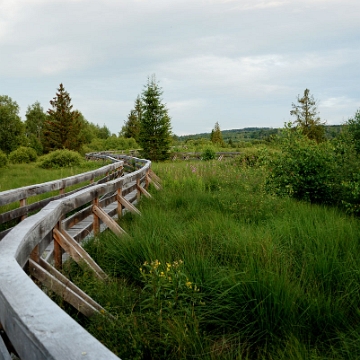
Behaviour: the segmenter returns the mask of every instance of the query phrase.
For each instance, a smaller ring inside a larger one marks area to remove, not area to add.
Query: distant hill
[[[236,142],[243,141],[260,140],[269,141],[272,137],[280,132],[281,128],[257,127],[247,127],[249,128],[237,129],[233,129],[220,131],[225,142]],[[199,133],[199,134],[176,136],[177,140],[186,142],[188,140],[194,140],[203,138],[210,139],[211,133]],[[336,137],[341,131],[342,125],[325,125],[326,133],[326,137],[329,139]]]

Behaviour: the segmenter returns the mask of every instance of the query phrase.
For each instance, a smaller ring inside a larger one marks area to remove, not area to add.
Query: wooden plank
[[[95,215],[101,219],[114,233],[118,236],[126,235],[127,233],[119,226],[115,220],[110,217],[107,213],[97,206],[95,204],[93,207],[93,211]]]
[[[79,288],[76,292],[72,289],[77,285],[72,284],[71,289],[69,286],[70,280],[67,280],[66,284],[65,284],[55,276],[46,270],[34,261],[30,259],[29,262],[29,270],[30,274],[44,285],[50,290],[54,291],[57,295],[61,296],[64,300],[76,308],[80,312],[86,316],[89,317],[97,313],[102,313],[98,309],[88,302],[78,293],[82,292]]]
[[[82,261],[86,263],[99,279],[104,280],[108,277],[103,270],[99,266],[83,248],[64,230],[60,232],[58,229],[54,229],[53,233],[55,239],[64,250],[78,263],[82,262]]]
[[[58,242],[60,241],[53,241],[54,251],[53,249],[54,263],[56,268],[58,269],[62,269],[62,248],[60,243]],[[57,228],[53,229],[53,238],[56,239],[55,236],[56,229]]]
[[[122,196],[117,196],[118,200],[125,208],[131,212],[136,214],[141,215],[141,213],[138,209]]]
[[[93,232],[96,237],[99,234],[100,230],[100,225],[99,216],[95,213],[93,209],[99,205],[99,201],[98,197],[97,197],[93,199],[92,214],[93,212]]]

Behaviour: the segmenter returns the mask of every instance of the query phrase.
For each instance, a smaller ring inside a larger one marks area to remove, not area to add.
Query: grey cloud
[[[164,92],[164,101],[168,103],[174,131],[178,133],[206,132],[218,120],[222,129],[251,126],[281,126],[288,119],[291,103],[307,86],[320,101],[319,106],[333,124],[355,113],[359,98],[358,71],[360,40],[357,15],[360,11],[360,2],[352,0],[253,1],[201,0],[152,0],[105,1],[77,0],[48,1],[42,0],[3,0],[0,7],[0,93],[9,95],[19,102],[24,115],[27,106],[38,99],[46,109],[59,84],[63,82],[73,99],[75,105],[89,121],[108,125],[114,133],[119,131],[136,97],[142,90],[148,76],[155,72]],[[339,99],[335,103],[328,99]]]

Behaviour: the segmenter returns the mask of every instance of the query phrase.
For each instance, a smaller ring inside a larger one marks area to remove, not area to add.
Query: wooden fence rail
[[[93,186],[97,184],[103,183],[123,175],[123,161],[117,161],[116,163],[110,164],[99,169],[62,179],[6,191],[0,193],[0,206],[7,205],[14,203],[20,203],[20,207],[0,214],[0,226],[15,220],[17,221],[22,220],[27,217],[29,213],[40,210],[51,201],[59,199],[79,191],[79,189],[74,190],[71,192],[65,193],[67,188],[74,185],[86,182],[90,182],[89,184],[83,187],[84,188]],[[45,199],[28,204],[31,197],[52,192],[54,191],[59,191],[59,195],[55,196],[50,196]],[[0,231],[0,240],[10,231],[12,226],[8,226],[6,230]],[[93,181],[97,178],[105,175],[105,177],[95,182]]]
[[[150,168],[150,161],[113,154],[112,158],[116,161],[113,168],[115,171],[123,166],[137,168],[133,172],[97,185],[82,189],[64,197],[50,202],[39,212],[26,218],[5,235],[0,242],[0,332],[4,331],[18,356],[23,360],[54,359],[119,359],[85,330],[51,300],[30,278],[33,277],[47,288],[56,292],[85,315],[90,316],[95,312],[106,313],[104,309],[63,276],[57,269],[61,268],[65,252],[76,261],[84,261],[100,279],[105,279],[106,275],[78,243],[91,232],[98,233],[104,225],[120,236],[124,235],[124,230],[112,219],[113,215],[121,216],[124,209],[139,213],[134,205],[141,195],[150,196],[146,189],[151,181],[159,189],[159,180]],[[10,358],[4,349],[4,343],[0,337],[0,360]],[[28,192],[21,190],[12,192],[19,198],[26,198]],[[105,155],[90,154],[89,157],[100,157]],[[12,198],[6,193],[6,199]]]

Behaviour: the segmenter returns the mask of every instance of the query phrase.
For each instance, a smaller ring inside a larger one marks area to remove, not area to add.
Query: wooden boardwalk
[[[142,196],[151,197],[147,190],[150,183],[157,189],[161,188],[159,179],[150,168],[151,162],[147,160],[127,157],[121,155],[118,162],[91,173],[78,175],[74,177],[28,187],[7,191],[0,194],[0,206],[20,200],[20,208],[5,213],[0,219],[0,223],[15,219],[21,218],[19,224],[1,234],[0,239],[0,359],[9,359],[11,352],[23,360],[51,359],[61,360],[65,358],[80,359],[85,353],[88,360],[109,359],[119,359],[73,320],[50,299],[41,289],[51,290],[86,316],[97,314],[112,318],[110,314],[62,274],[61,269],[63,262],[70,257],[77,262],[85,262],[98,278],[105,281],[107,276],[82,247],[81,242],[109,227],[118,237],[127,234],[115,220],[127,210],[140,215],[139,210],[134,206]],[[28,217],[32,204],[27,206],[27,199],[31,196],[59,189],[60,195],[45,202],[36,203],[36,207],[45,206],[38,212]],[[64,191],[66,187],[84,181],[92,181],[101,173],[105,173],[105,178],[69,194]],[[122,162],[128,162],[134,169],[132,173],[122,174]],[[2,332],[9,339],[10,347],[1,340]]]
[[[69,221],[64,219],[63,223],[65,226],[67,233],[73,238],[79,242],[85,241],[93,236],[94,236],[93,221],[94,223],[94,215],[90,213],[87,217],[68,228],[66,228],[66,223]],[[107,215],[115,220],[118,220],[118,205],[115,201],[102,208],[102,209]],[[54,248],[54,244],[52,241],[40,256],[48,262],[51,263],[53,262]],[[137,192],[135,189],[124,196],[126,200],[133,204],[136,204]],[[100,233],[109,227],[104,222],[100,220]],[[126,185],[125,189],[132,188],[136,185],[136,180]],[[63,261],[66,261],[70,256],[64,251],[63,256]],[[125,208],[122,209],[122,214],[125,214],[128,210]],[[83,210],[85,211],[89,211],[89,207]]]

